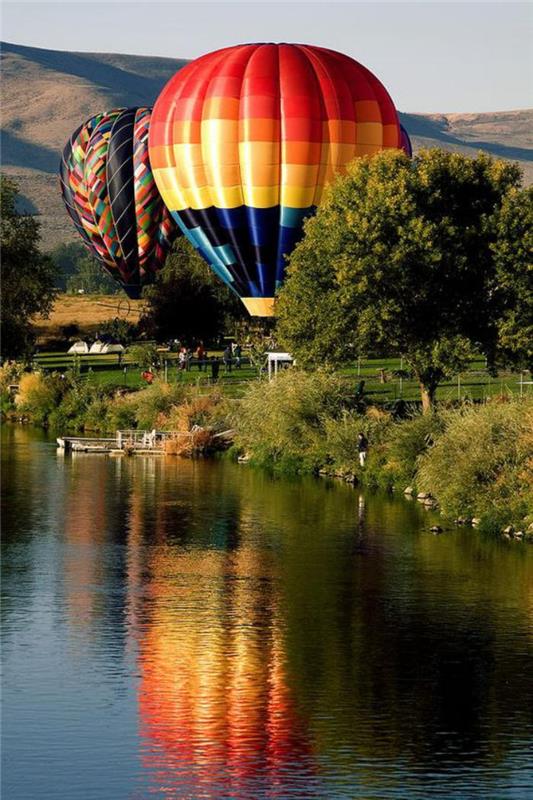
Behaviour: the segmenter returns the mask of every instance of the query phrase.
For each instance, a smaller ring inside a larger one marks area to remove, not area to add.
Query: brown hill
[[[76,241],[76,234],[64,210],[58,189],[57,170],[61,151],[69,135],[82,121],[98,111],[118,106],[152,105],[161,89],[174,72],[185,64],[185,60],[127,55],[65,52],[1,43],[2,92],[2,170],[16,178],[24,198],[23,207],[41,218],[44,249],[50,249],[60,242]],[[439,146],[473,155],[479,150],[521,162],[527,183],[533,183],[533,110],[522,110],[498,113],[433,115],[401,114],[402,121],[410,134],[415,148]]]

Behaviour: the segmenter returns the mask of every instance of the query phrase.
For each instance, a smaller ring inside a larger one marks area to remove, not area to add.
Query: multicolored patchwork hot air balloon
[[[143,286],[153,282],[157,272],[164,264],[170,245],[179,231],[160,197],[151,168],[148,152],[148,135],[151,112],[149,108],[115,109],[96,115],[79,127],[71,137],[64,150],[60,170],[61,189],[66,208],[78,231],[91,252],[113,278],[122,286],[130,298],[139,297]]]
[[[385,88],[370,71],[346,55],[320,47],[292,44],[250,44],[231,47],[200,57],[178,72],[164,88],[153,109],[149,140],[150,159],[160,194],[183,232],[222,279],[238,294],[252,315],[271,316],[276,288],[283,282],[286,259],[300,237],[304,218],[313,213],[320,201],[325,185],[356,156],[371,155],[385,148],[402,148],[402,138],[397,112]]]

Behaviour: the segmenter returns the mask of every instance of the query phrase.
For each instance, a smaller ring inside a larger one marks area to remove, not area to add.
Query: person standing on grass
[[[358,437],[358,449],[360,466],[364,468],[368,450],[368,440],[363,432],[359,432]]]
[[[225,371],[231,372],[232,368],[232,352],[231,345],[228,345],[223,352],[223,359]]]
[[[181,347],[178,358],[179,364],[179,369],[183,371],[187,369],[188,356],[186,347]]]
[[[236,369],[240,370],[241,366],[241,361],[242,349],[240,345],[236,344],[233,349],[233,355],[235,359],[235,365]]]
[[[203,342],[200,342],[197,347],[195,354],[197,361],[199,371],[203,371],[206,354],[204,347]]]

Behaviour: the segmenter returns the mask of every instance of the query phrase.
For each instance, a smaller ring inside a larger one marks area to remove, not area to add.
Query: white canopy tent
[[[283,369],[291,366],[294,362],[293,356],[286,352],[267,352],[268,362],[268,376],[270,381],[278,373],[279,369]]]

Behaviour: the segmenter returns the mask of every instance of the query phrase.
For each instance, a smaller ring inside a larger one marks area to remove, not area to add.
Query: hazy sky
[[[220,47],[247,41],[296,41],[322,45],[343,51],[365,64],[383,81],[400,110],[415,112],[466,112],[506,110],[533,106],[533,63],[533,4],[527,3],[447,2],[332,3],[310,2],[194,2],[69,2],[57,3],[16,1],[2,4],[1,38],[16,43],[54,49],[126,53],[191,58]]]

